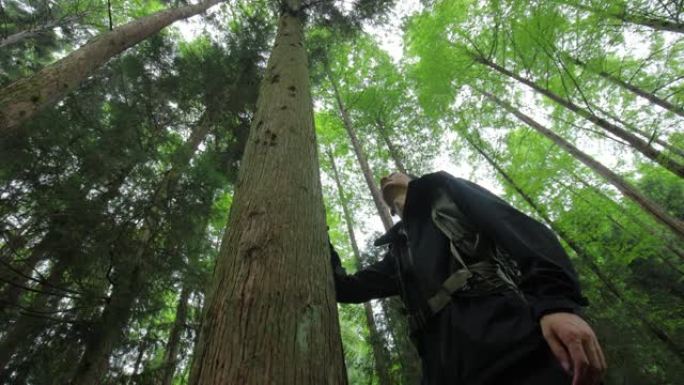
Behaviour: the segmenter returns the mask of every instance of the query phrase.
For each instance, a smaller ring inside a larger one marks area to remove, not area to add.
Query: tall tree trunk
[[[39,286],[41,293],[37,294],[31,304],[29,310],[22,311],[20,315],[13,325],[5,331],[5,334],[0,342],[0,378],[8,374],[3,372],[17,348],[23,343],[33,341],[37,334],[41,332],[48,322],[47,318],[57,305],[59,301],[59,295],[51,295],[52,291],[52,287],[60,285],[63,279],[63,275],[67,267],[67,262],[63,259],[59,259],[50,270],[50,272],[44,283]]]
[[[649,133],[623,120],[619,117],[595,104],[592,104],[592,108],[598,111],[602,114],[614,121],[620,124],[629,130],[638,134],[648,141],[649,145],[652,142],[657,144],[661,146],[665,149],[683,158],[684,158],[684,149],[679,148],[672,144],[664,140],[658,138],[655,131],[649,134]]]
[[[650,225],[646,223],[637,216],[625,210],[622,210],[622,214],[630,219],[635,223],[640,226],[642,230],[650,234],[661,241],[670,252],[684,261],[684,252],[670,239],[663,233],[659,232]],[[607,196],[599,189],[590,183],[575,172],[571,172],[572,177],[581,184],[612,205],[620,208],[619,204],[615,202]],[[663,262],[670,263],[668,259],[662,258]],[[678,267],[672,266],[673,269],[680,271]],[[570,189],[569,185],[564,187]]]
[[[362,147],[353,128],[347,111],[342,100],[336,80],[332,75],[328,68],[326,68],[328,77],[332,85],[339,112],[346,130],[350,138],[355,154],[363,173],[365,180],[370,191],[379,216],[384,226],[385,230],[389,230],[393,226],[393,222],[387,206],[384,202],[379,188],[376,183]],[[397,333],[403,341],[396,344],[404,349],[400,353],[405,359],[401,361],[402,376],[411,381],[419,381],[421,374],[420,359],[414,346],[409,340],[408,335],[401,330]],[[395,314],[400,314],[402,305],[399,300],[390,300],[390,306],[395,307]]]
[[[651,18],[634,14],[630,14],[625,10],[621,12],[617,12],[598,9],[593,7],[580,4],[572,1],[562,0],[561,3],[577,9],[603,16],[607,16],[614,19],[627,23],[639,25],[654,29],[660,31],[667,31],[680,33],[684,33],[684,24],[664,19]]]
[[[636,305],[623,296],[619,289],[612,281],[600,268],[595,262],[598,259],[584,249],[576,242],[547,215],[546,211],[521,189],[513,179],[471,138],[467,135],[465,135],[466,140],[473,146],[480,155],[484,157],[487,161],[518,194],[526,201],[539,217],[547,223],[568,245],[591,271],[595,274],[608,290],[627,308],[631,315],[637,319],[658,339],[673,353],[680,359],[684,361],[684,348],[677,343],[661,328],[647,317],[643,311]]]
[[[351,142],[358,162],[360,166],[375,205],[378,210],[378,213],[386,230],[393,226],[393,222],[387,206],[383,200],[381,192],[376,183],[363,149],[353,128],[347,111],[341,98],[336,80],[326,66],[327,75],[332,85],[339,113]]]
[[[574,57],[570,57],[571,61],[581,67],[588,70],[617,85],[643,98],[648,100],[652,103],[672,112],[684,118],[684,108],[675,105],[664,99],[663,99],[652,93],[642,89],[637,86],[619,78],[619,77],[607,72],[608,71],[600,70],[596,71],[587,66],[584,62]]]
[[[378,331],[374,316],[370,302],[364,302],[364,306],[371,343],[374,355],[375,368],[378,376],[380,385],[389,385],[393,383],[391,379],[389,371],[390,357],[385,347],[384,340]],[[333,175],[337,188],[339,198],[346,224],[354,256],[354,260],[357,271],[362,269],[360,253],[353,228],[354,221],[347,205],[346,195],[344,191],[332,152],[327,152],[332,169]]]
[[[172,384],[177,365],[178,350],[182,333],[186,326],[188,305],[188,301],[190,294],[189,284],[185,284],[181,292],[178,302],[174,323],[169,335],[165,350],[163,372],[162,385],[170,385]]]
[[[83,46],[57,62],[48,66],[29,78],[19,80],[0,90],[0,135],[6,135],[15,131],[19,125],[34,116],[38,111],[59,101],[69,92],[76,88],[94,71],[114,56],[152,35],[177,20],[186,18],[201,13],[222,0],[206,0],[198,4],[169,9],[135,20],[95,38]]]
[[[208,133],[212,122],[209,116],[210,111],[205,111],[195,127],[189,139],[174,153],[172,166],[166,173],[155,192],[152,201],[144,214],[139,245],[134,254],[128,257],[122,256],[118,257],[117,275],[118,279],[113,285],[110,300],[100,318],[95,324],[86,343],[86,348],[72,382],[73,385],[87,385],[96,383],[106,369],[109,355],[120,339],[123,334],[123,330],[131,314],[133,305],[140,292],[145,287],[145,278],[149,265],[145,263],[147,254],[150,246],[153,242],[158,230],[162,210],[168,199],[174,191],[175,186],[185,170],[199,145]]]
[[[386,145],[388,149],[390,155],[398,171],[404,174],[408,174],[408,172],[402,161],[401,156],[399,150],[390,139],[389,134],[386,127],[384,123],[381,119],[376,119],[376,127],[380,137]]]
[[[684,179],[684,164],[680,163],[658,150],[654,148],[648,143],[635,135],[581,107],[532,81],[522,77],[502,67],[488,59],[472,52],[471,57],[476,61],[506,76],[516,80],[524,84],[533,89],[537,92],[549,98],[567,109],[576,113],[593,123],[627,142],[635,149],[640,152],[645,156],[666,168]]]
[[[324,209],[320,181],[307,60],[304,40],[300,1],[290,0],[282,4],[275,41],[261,88],[257,109],[241,165],[228,225],[217,261],[211,291],[207,299],[200,337],[191,371],[189,383],[193,385],[225,384],[262,385],[346,384],[346,380],[331,268],[329,262]]]
[[[588,167],[603,177],[623,194],[627,197],[631,199],[657,220],[670,228],[678,236],[684,239],[684,223],[668,214],[665,210],[642,194],[633,186],[618,175],[587,154],[580,150],[571,143],[567,141],[531,118],[518,110],[508,103],[488,92],[480,89],[473,88],[532,128],[549,139],[557,145],[565,150]]]

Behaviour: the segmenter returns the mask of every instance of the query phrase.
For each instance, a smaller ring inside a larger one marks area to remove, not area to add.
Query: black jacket
[[[423,362],[423,384],[435,385],[448,384],[560,384],[569,383],[569,378],[556,363],[540,333],[538,319],[547,312],[563,311],[578,312],[586,303],[580,292],[577,276],[566,254],[553,233],[543,225],[517,210],[479,185],[438,171],[410,182],[404,210],[404,219],[376,241],[376,245],[389,244],[389,251],[382,260],[352,275],[346,275],[335,252],[332,257],[338,302],[356,303],[400,294],[410,314],[425,313],[426,300],[434,294],[453,269],[448,240],[435,226],[430,215],[435,192],[441,189],[450,197],[467,220],[463,225],[470,233],[486,237],[503,250],[521,272],[518,285],[525,297],[525,302],[512,291],[473,296],[456,294],[450,304],[436,315],[430,317],[424,327],[415,332],[414,339]]]

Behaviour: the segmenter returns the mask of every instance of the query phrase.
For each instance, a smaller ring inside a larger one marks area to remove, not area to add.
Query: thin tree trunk
[[[630,314],[636,318],[658,339],[673,353],[680,359],[684,361],[684,349],[675,342],[665,331],[652,321],[645,316],[643,310],[624,297],[618,288],[611,280],[600,268],[595,262],[596,258],[584,249],[553,221],[549,217],[546,213],[531,197],[527,195],[507,173],[471,138],[466,135],[465,138],[476,150],[514,189],[530,206],[558,235],[562,239],[574,250],[576,254],[599,279],[610,292],[629,310]]]
[[[379,135],[386,145],[388,149],[390,156],[395,164],[398,171],[404,174],[409,174],[401,159],[400,153],[399,151],[389,137],[389,133],[388,133],[384,123],[379,119],[376,120],[376,125]]]
[[[684,33],[684,24],[662,19],[651,18],[644,16],[629,14],[625,11],[621,12],[612,12],[595,8],[570,1],[562,1],[560,2],[574,8],[599,15],[611,17],[612,18],[627,23],[645,26],[660,31],[667,31],[679,33]]]
[[[100,318],[95,324],[86,344],[86,348],[72,382],[73,385],[87,385],[96,383],[97,379],[101,378],[107,367],[108,357],[112,350],[118,343],[123,334],[123,330],[130,316],[134,302],[145,284],[145,279],[149,265],[145,263],[145,256],[157,233],[160,220],[160,214],[164,206],[201,142],[207,135],[211,126],[209,111],[205,111],[197,124],[190,137],[175,153],[173,159],[173,164],[160,183],[149,206],[144,215],[141,233],[140,245],[133,256],[127,257],[120,255],[118,269],[118,280],[114,283],[110,300]]]
[[[370,302],[364,302],[364,307],[374,358],[376,372],[378,376],[380,385],[389,385],[393,383],[390,376],[389,371],[390,357],[385,347],[383,339],[378,331]],[[353,228],[353,219],[346,202],[346,198],[335,162],[332,154],[329,150],[327,154],[331,164],[333,175],[337,188],[340,204],[342,208],[354,256],[354,260],[357,271],[362,269],[360,253]]]
[[[380,190],[376,184],[371,170],[362,147],[352,126],[350,118],[341,98],[336,81],[328,69],[327,73],[332,85],[341,118],[352,143],[354,151],[373,199],[378,213],[386,230],[389,230],[393,226],[393,222],[387,206],[384,202]],[[406,333],[398,332],[401,336],[402,342],[400,345],[402,349],[401,353],[404,357],[401,364],[403,378],[413,381],[420,379],[421,375],[420,359],[414,345],[410,342]],[[402,307],[400,301],[390,301],[390,304],[395,307]],[[397,308],[395,313],[400,315],[401,311]]]
[[[661,241],[665,246],[669,250],[676,256],[684,261],[684,252],[680,249],[669,239],[655,229],[650,225],[641,220],[639,217],[625,210],[622,210],[622,214],[626,216],[641,227],[645,231]],[[596,194],[609,202],[615,206],[620,207],[618,204],[608,197],[596,187],[574,172],[571,172],[572,177],[584,186],[592,191]],[[663,258],[663,262],[670,263],[667,259]],[[675,270],[680,271],[677,267],[672,266]]]
[[[173,22],[201,13],[222,0],[207,0],[198,4],[169,9],[138,19],[99,36],[57,62],[48,66],[29,78],[19,80],[0,90],[0,136],[14,132],[19,125],[33,117],[38,111],[59,101],[69,92],[75,89],[94,71],[116,55],[159,31]]]
[[[144,357],[145,351],[147,350],[148,342],[149,330],[140,338],[140,342],[138,348],[138,353],[133,368],[132,372],[128,379],[128,385],[134,385],[135,378],[138,373]]]
[[[590,156],[580,150],[571,143],[567,141],[531,118],[518,110],[508,103],[488,92],[480,89],[474,88],[479,92],[529,126],[549,139],[557,145],[570,153],[572,156],[603,177],[620,191],[627,197],[631,199],[657,220],[668,227],[678,236],[684,239],[684,223],[668,214],[665,210],[642,194],[633,186],[615,173]]]
[[[185,284],[181,292],[178,302],[174,324],[170,332],[168,341],[165,349],[162,385],[171,385],[176,370],[177,362],[178,350],[182,333],[185,328],[187,317],[188,301],[190,294],[189,284]]]
[[[320,181],[307,60],[302,23],[298,16],[302,11],[300,1],[290,0],[282,4],[275,41],[262,85],[253,124],[242,161],[228,225],[217,261],[211,291],[207,299],[200,337],[190,375],[190,385],[234,384],[251,385],[290,385],[347,384],[325,228],[325,218]]]
[[[349,117],[340,95],[336,81],[329,70],[326,67],[327,75],[332,85],[339,113],[351,142],[358,162],[362,170],[363,175],[370,191],[375,205],[378,210],[378,213],[386,230],[388,230],[394,225],[389,210],[382,197],[381,192],[376,183],[372,172],[366,158],[365,153],[353,128]]]
[[[654,133],[650,134],[631,124],[623,120],[619,117],[612,113],[594,104],[592,106],[593,110],[594,109],[633,132],[638,134],[648,141],[649,145],[652,142],[657,144],[661,146],[665,149],[683,158],[684,158],[684,149],[679,148],[668,142],[664,140],[657,138]]]
[[[648,100],[652,103],[672,112],[684,118],[684,108],[675,105],[664,99],[663,99],[652,93],[644,90],[635,85],[623,80],[616,76],[603,70],[595,71],[587,66],[587,64],[576,58],[570,57],[571,61],[581,67],[588,70],[621,87],[643,98]]]
[[[581,107],[549,90],[538,85],[534,82],[524,78],[504,68],[484,57],[472,52],[472,58],[476,61],[506,76],[516,80],[528,86],[544,96],[546,96],[567,109],[576,113],[593,123],[627,142],[635,149],[640,152],[645,156],[666,168],[684,179],[684,164],[679,163],[670,157],[658,150],[654,148],[648,143],[635,135]]]

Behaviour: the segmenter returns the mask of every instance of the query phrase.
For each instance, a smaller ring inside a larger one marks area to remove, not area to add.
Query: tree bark
[[[374,355],[375,369],[378,376],[380,385],[389,385],[393,384],[389,371],[390,358],[384,344],[384,340],[378,331],[374,316],[370,302],[365,302],[363,305],[365,311],[372,349]],[[342,208],[350,241],[354,255],[354,260],[357,271],[362,269],[361,258],[353,227],[354,221],[347,205],[346,195],[344,192],[338,171],[332,153],[328,152],[327,154],[332,167],[333,175],[337,188],[340,204]]]
[[[283,5],[275,41],[261,88],[257,109],[242,161],[228,225],[217,261],[211,291],[207,299],[200,337],[191,371],[189,383],[193,385],[235,384],[252,385],[329,384],[347,385],[326,234],[308,70],[302,22],[297,15],[301,12],[300,1],[289,0]]]
[[[590,156],[580,150],[571,143],[567,141],[531,118],[518,110],[508,103],[488,92],[480,89],[473,88],[532,128],[546,137],[560,147],[569,152],[572,156],[603,177],[610,183],[618,189],[622,194],[631,199],[661,223],[669,227],[680,238],[684,239],[684,223],[668,214],[665,210],[642,194],[633,186],[615,173]]]
[[[662,19],[651,18],[643,16],[629,14],[625,11],[619,13],[606,11],[587,6],[569,1],[562,1],[560,2],[574,8],[599,15],[607,16],[626,23],[634,24],[648,27],[660,31],[667,31],[679,33],[684,33],[684,24]]]
[[[551,228],[564,241],[599,279],[604,285],[629,311],[638,320],[658,339],[674,354],[680,359],[684,361],[684,348],[678,344],[660,327],[644,315],[644,312],[636,305],[624,297],[618,288],[612,281],[600,268],[595,262],[596,258],[583,248],[576,242],[547,215],[545,210],[540,206],[518,186],[516,182],[471,138],[466,135],[465,138],[476,150],[502,177],[528,204]]]
[[[339,113],[351,142],[358,162],[362,170],[366,182],[370,191],[379,215],[386,230],[388,230],[393,226],[393,222],[387,206],[382,197],[381,192],[376,183],[363,149],[353,128],[347,111],[341,98],[336,80],[327,67],[326,69],[328,78],[332,85]]]
[[[409,174],[401,159],[400,153],[398,148],[394,144],[391,140],[388,133],[384,123],[379,119],[376,120],[376,125],[379,135],[387,147],[390,155],[398,171],[404,174]]]
[[[99,36],[93,39],[83,46],[57,62],[46,67],[31,77],[16,81],[0,90],[0,135],[6,135],[15,132],[21,124],[34,116],[38,111],[59,101],[69,92],[75,89],[94,71],[114,56],[152,35],[177,20],[186,18],[201,13],[222,0],[207,0],[198,4],[169,9],[138,19]]]
[[[165,350],[164,359],[164,367],[163,372],[162,385],[172,385],[173,379],[177,365],[178,350],[181,336],[186,324],[187,319],[188,301],[190,294],[189,286],[186,283],[181,291],[177,306],[175,320],[172,329],[171,329]]]
[[[684,164],[679,163],[660,151],[654,148],[648,143],[635,135],[579,106],[530,80],[524,78],[504,68],[484,57],[475,53],[471,53],[473,59],[478,62],[504,75],[520,82],[535,90],[537,92],[549,98],[567,109],[576,113],[593,123],[627,142],[635,149],[648,158],[661,165],[680,177],[684,178]]]
[[[595,71],[591,69],[582,61],[576,58],[570,57],[571,61],[581,67],[588,70],[617,85],[643,98],[648,100],[652,103],[659,106],[684,118],[684,108],[675,105],[664,99],[663,99],[652,93],[642,89],[637,86],[625,81],[614,75],[603,70]]]

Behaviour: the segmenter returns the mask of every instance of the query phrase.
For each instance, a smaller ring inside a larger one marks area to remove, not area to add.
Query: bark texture
[[[557,145],[570,153],[572,156],[603,177],[620,191],[624,195],[632,200],[648,213],[653,216],[656,220],[670,228],[680,238],[684,239],[684,223],[668,214],[663,208],[639,192],[634,186],[590,156],[580,150],[571,143],[556,134],[550,130],[515,108],[509,103],[504,101],[485,90],[475,89],[479,92],[499,106],[515,116],[523,122],[552,141]]]
[[[293,13],[301,7],[288,1],[286,9],[279,19],[277,35],[262,84],[256,112],[241,165],[227,231],[224,236],[203,318],[200,338],[191,371],[189,384],[195,385],[235,384],[250,385],[322,385],[346,385],[346,379],[326,234],[307,61],[301,20]]]
[[[676,342],[660,327],[647,317],[645,313],[636,305],[624,297],[619,289],[594,261],[599,260],[583,248],[567,233],[553,222],[544,209],[540,206],[528,195],[522,189],[498,164],[495,160],[488,155],[472,138],[466,136],[466,140],[473,146],[480,155],[484,157],[487,161],[502,177],[526,201],[539,217],[547,223],[568,245],[582,261],[599,279],[610,293],[614,295],[618,301],[624,305],[632,315],[642,323],[646,329],[650,332],[658,339],[673,353],[680,359],[684,361],[684,348]]]
[[[138,19],[99,36],[57,62],[43,69],[31,77],[19,80],[0,90],[0,135],[11,133],[40,110],[59,101],[69,92],[75,89],[94,71],[114,56],[152,35],[177,20],[186,18],[201,13],[222,0],[207,0],[198,4],[169,9]]]
[[[641,153],[648,158],[661,165],[680,177],[684,178],[684,164],[680,163],[653,147],[647,142],[637,136],[581,107],[532,81],[516,74],[480,55],[472,53],[472,56],[474,60],[504,75],[522,83],[533,89],[537,92],[549,98],[569,110],[578,114],[584,118],[630,144],[633,148]]]

